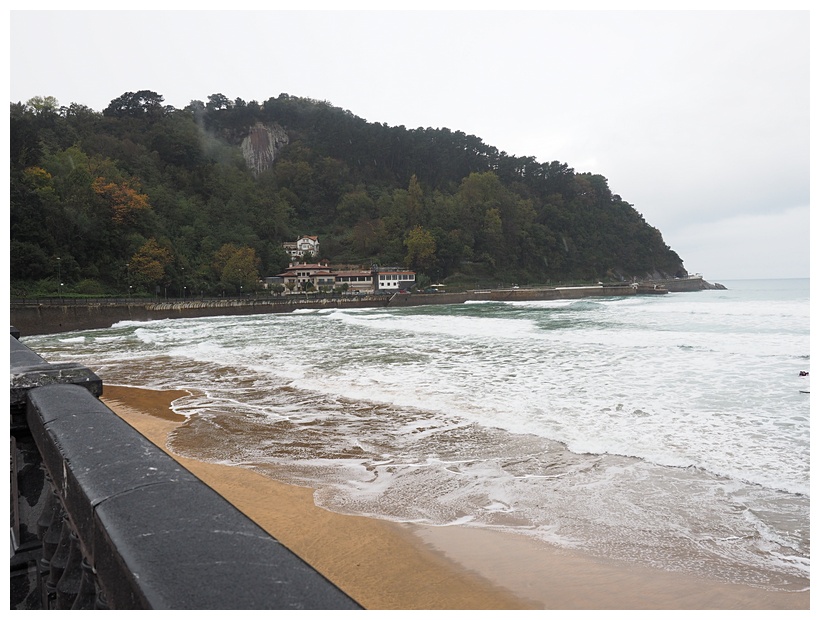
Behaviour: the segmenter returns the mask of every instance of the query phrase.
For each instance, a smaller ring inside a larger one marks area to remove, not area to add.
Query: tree
[[[499,208],[490,208],[485,211],[484,225],[482,231],[483,248],[496,264],[503,258],[504,248],[502,230],[502,222]]]
[[[211,262],[211,267],[214,274],[217,279],[221,279],[222,274],[228,262],[239,249],[237,246],[231,243],[227,243],[222,245],[219,249],[214,252]]]
[[[230,254],[221,273],[220,283],[227,288],[235,288],[238,294],[250,291],[255,289],[259,281],[258,267],[259,261],[254,250],[246,246],[234,249],[232,253],[229,247],[223,246],[220,251],[223,255]]]
[[[172,262],[172,254],[168,249],[161,247],[155,239],[151,238],[144,243],[135,254],[131,256],[128,265],[129,286],[133,281],[136,286],[150,291],[153,286],[161,283],[165,279],[166,267]]]
[[[120,118],[125,117],[129,117],[157,119],[164,115],[165,109],[162,104],[164,98],[155,92],[146,90],[135,92],[127,92],[110,102],[109,106],[102,112],[104,116],[116,117]]]
[[[415,174],[410,177],[407,193],[407,213],[408,223],[412,226],[418,226],[424,221],[423,214],[424,198],[422,189]]]
[[[9,269],[12,280],[32,280],[50,277],[54,275],[49,258],[40,246],[29,242],[12,240],[10,244],[10,260]]]
[[[117,182],[109,181],[102,177],[97,177],[92,184],[93,191],[105,200],[112,212],[112,219],[116,224],[132,223],[139,212],[151,210],[147,195],[142,194],[130,186],[128,182]]]
[[[407,235],[405,239],[405,245],[407,249],[407,253],[405,257],[405,264],[412,269],[422,270],[426,270],[433,266],[435,259],[436,246],[433,234],[420,226],[416,226]]]
[[[336,207],[336,212],[340,221],[348,225],[352,225],[365,218],[372,217],[375,211],[375,203],[362,186],[355,190],[344,194]]]
[[[232,108],[233,104],[229,98],[219,92],[208,96],[208,102],[205,108],[211,111],[222,110],[227,110]]]
[[[198,128],[190,118],[183,114],[173,114],[155,124],[151,133],[151,148],[158,153],[162,160],[176,166],[185,167],[191,169],[202,163],[203,158],[201,138]]]
[[[31,111],[36,115],[40,115],[50,113],[56,113],[59,105],[57,100],[54,96],[39,97],[41,96],[36,96],[26,101],[26,108]]]

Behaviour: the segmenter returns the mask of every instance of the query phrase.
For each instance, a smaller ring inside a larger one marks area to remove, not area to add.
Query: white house
[[[287,242],[283,243],[283,247],[288,254],[294,258],[301,258],[305,256],[305,254],[311,254],[315,257],[318,257],[319,253],[319,241],[317,236],[302,236],[294,242]]]

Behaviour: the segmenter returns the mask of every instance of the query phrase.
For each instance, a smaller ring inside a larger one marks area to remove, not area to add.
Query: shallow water
[[[393,309],[307,311],[292,314],[121,323],[110,329],[28,338],[24,341],[50,361],[80,361],[98,372],[106,383],[194,390],[196,395],[174,404],[189,419],[172,439],[172,448],[187,456],[252,467],[289,482],[317,488],[316,503],[332,510],[406,522],[506,529],[597,555],[772,589],[797,590],[808,588],[810,543],[809,508],[809,396],[799,370],[809,370],[809,280],[726,282],[730,290],[637,297],[533,302],[485,303]]]

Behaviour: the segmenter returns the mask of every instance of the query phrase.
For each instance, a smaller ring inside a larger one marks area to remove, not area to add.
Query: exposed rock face
[[[268,126],[258,122],[249,132],[248,136],[241,142],[241,149],[247,165],[255,176],[271,168],[278,154],[289,142],[288,135],[284,129],[278,125]]]

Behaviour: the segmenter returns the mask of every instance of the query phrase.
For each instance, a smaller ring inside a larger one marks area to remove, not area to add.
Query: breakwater
[[[293,295],[267,298],[170,300],[47,300],[13,300],[10,309],[10,322],[27,335],[37,335],[79,330],[108,328],[121,321],[145,321],[166,319],[293,312],[300,309],[396,307],[438,304],[460,304],[469,301],[531,301],[654,294],[724,288],[720,285],[712,285],[698,277],[685,279],[665,280],[628,284],[473,290],[456,293],[419,293],[355,296]]]
[[[470,301],[537,301],[563,299],[578,299],[591,297],[629,296],[646,292],[641,289],[627,285],[593,285],[591,286],[577,286],[538,288],[522,288],[473,290],[460,293],[408,294],[397,294],[391,297],[387,305],[391,307],[426,305],[435,304],[458,304]],[[665,289],[656,289],[660,293],[667,293]]]

